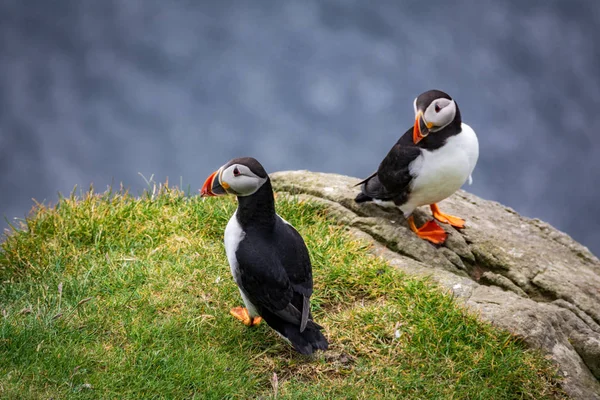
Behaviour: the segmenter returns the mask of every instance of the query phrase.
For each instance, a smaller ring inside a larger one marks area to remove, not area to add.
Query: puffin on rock
[[[433,219],[417,229],[412,214],[415,208],[429,204],[434,218],[457,228],[463,228],[466,223],[463,219],[443,213],[436,204],[456,192],[467,180],[472,183],[471,174],[477,162],[479,153],[478,139],[472,128],[462,122],[458,104],[447,94],[438,90],[430,90],[418,96],[414,101],[415,123],[395,144],[381,163],[377,171],[357,185],[361,185],[361,193],[354,199],[357,203],[372,201],[381,205],[398,207],[408,219],[409,226],[418,236],[435,244],[441,244],[446,240],[447,234]]]
[[[246,307],[235,307],[229,312],[247,326],[257,325],[262,319],[299,352],[308,355],[317,350],[326,350],[329,344],[321,331],[322,327],[314,322],[310,310],[310,299],[313,289],[312,268],[307,248],[299,233],[276,213],[273,192],[270,180],[262,165],[255,158],[245,157],[231,160],[207,178],[201,190],[201,196],[237,195],[238,207],[226,226],[224,238],[226,252],[232,273]]]

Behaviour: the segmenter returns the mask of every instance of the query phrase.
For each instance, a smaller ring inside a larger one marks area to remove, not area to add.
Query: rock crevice
[[[600,261],[585,247],[543,221],[522,217],[513,210],[498,203],[481,199],[464,191],[460,191],[440,204],[441,210],[466,219],[467,227],[459,231],[442,223],[449,236],[444,246],[435,246],[416,237],[410,230],[401,212],[393,208],[384,208],[372,203],[356,204],[353,200],[359,190],[354,186],[360,179],[334,174],[315,173],[306,171],[287,171],[271,174],[276,191],[294,195],[323,204],[336,222],[347,226],[354,235],[372,243],[374,252],[383,257],[392,265],[410,274],[429,276],[443,287],[449,289],[459,300],[490,322],[519,336],[529,345],[545,352],[556,362],[563,377],[562,387],[574,398],[600,400]],[[432,217],[423,207],[414,213],[417,224]]]

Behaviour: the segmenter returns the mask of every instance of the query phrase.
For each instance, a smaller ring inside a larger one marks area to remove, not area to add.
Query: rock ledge
[[[523,338],[526,343],[545,352],[558,364],[560,373],[564,376],[563,387],[570,396],[577,399],[600,399],[600,262],[588,249],[548,224],[536,219],[523,218],[513,210],[498,203],[481,199],[462,190],[440,204],[441,210],[466,219],[467,227],[459,231],[442,224],[450,236],[443,246],[437,247],[416,237],[409,229],[403,216],[398,210],[380,207],[374,204],[356,204],[353,200],[359,189],[353,186],[360,180],[346,176],[305,171],[285,171],[270,174],[276,191],[292,194],[326,205],[331,216],[340,224],[347,225],[352,233],[373,243],[375,252],[406,273],[427,276],[452,291],[457,298],[483,318]],[[418,225],[431,216],[425,206],[414,213]]]

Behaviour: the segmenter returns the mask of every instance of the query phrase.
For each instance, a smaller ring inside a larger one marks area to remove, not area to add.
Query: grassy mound
[[[325,211],[314,205],[280,197],[277,202],[278,213],[298,228],[310,249],[316,290],[312,302],[315,319],[325,327],[331,350],[308,359],[295,353],[265,324],[249,329],[229,315],[228,310],[242,303],[229,271],[222,242],[224,226],[236,207],[234,198],[203,200],[163,186],[138,199],[123,193],[92,194],[61,199],[56,207],[37,206],[24,227],[6,238],[0,251],[0,396],[7,398],[259,398],[451,398],[456,399],[553,398],[562,396],[555,383],[553,366],[537,353],[528,351],[515,339],[468,314],[448,296],[425,280],[408,277],[367,253],[367,244],[351,239],[343,228],[329,224]]]

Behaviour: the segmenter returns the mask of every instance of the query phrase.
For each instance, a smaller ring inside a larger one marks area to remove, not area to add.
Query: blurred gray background
[[[392,145],[413,122],[412,100],[420,93],[434,87],[448,92],[459,103],[464,121],[474,128],[480,139],[480,157],[469,192],[507,204],[523,214],[550,222],[600,254],[600,137],[596,131],[600,125],[600,0],[426,1],[302,0],[241,1],[87,0],[0,0],[0,215],[10,220],[25,217],[33,201],[56,202],[58,192],[69,193],[75,185],[85,188],[92,182],[99,191],[121,182],[137,194],[147,185],[139,175],[189,185],[195,194],[208,174],[234,156],[251,155],[260,160],[268,171],[306,169],[364,177],[372,172]]]

